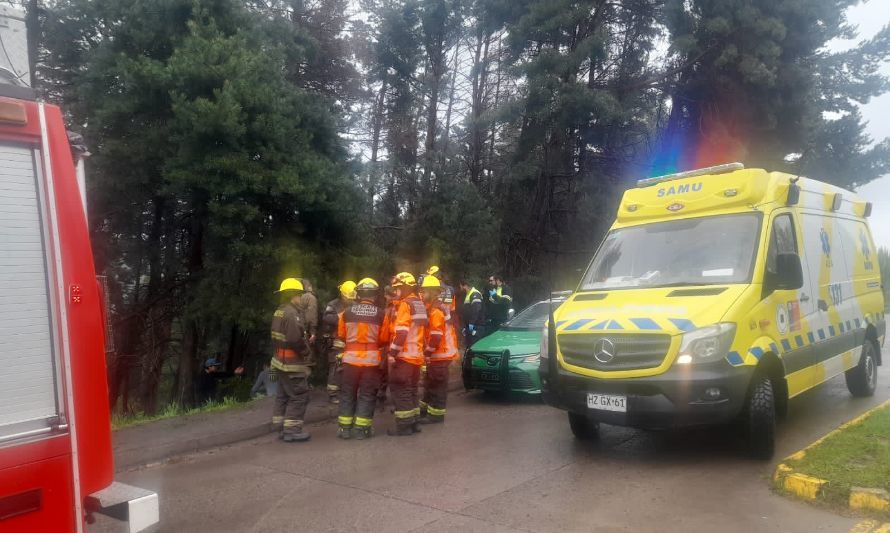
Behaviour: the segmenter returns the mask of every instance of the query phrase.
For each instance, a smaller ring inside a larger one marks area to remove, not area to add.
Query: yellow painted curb
[[[890,399],[868,410],[862,414],[838,427],[804,448],[788,456],[784,461],[797,461],[803,459],[808,451],[821,443],[827,439],[850,427],[860,423],[875,411],[885,406],[890,405]]]
[[[860,509],[880,511],[890,511],[890,493],[882,489],[874,489],[868,488],[852,487],[850,492],[848,505],[852,509]]]
[[[870,519],[859,523],[851,529],[851,533],[890,533],[890,522],[882,523],[876,520]]]
[[[890,400],[887,400],[849,421],[843,424],[804,448],[786,457],[785,461],[777,465],[772,478],[774,486],[801,498],[812,500],[821,496],[825,487],[831,482],[794,471],[793,467],[788,464],[802,459],[806,456],[807,452],[827,439],[852,426],[859,424],[877,410],[890,405]],[[864,509],[882,511],[890,511],[890,495],[885,490],[877,489],[858,488],[854,487],[851,491],[848,503],[850,509]],[[865,521],[856,525],[866,527],[861,530],[853,529],[864,533],[890,533],[890,524],[880,524],[875,521]]]
[[[815,499],[821,495],[824,487],[829,481],[799,473],[792,473],[784,477],[782,486],[788,492],[804,499]]]

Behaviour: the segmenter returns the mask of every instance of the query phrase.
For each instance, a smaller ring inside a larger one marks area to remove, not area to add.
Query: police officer
[[[304,320],[300,307],[300,298],[304,291],[302,283],[296,278],[287,278],[281,282],[278,292],[281,297],[281,304],[274,313],[271,328],[273,351],[271,365],[278,375],[278,388],[273,413],[272,422],[274,426],[281,425],[281,438],[286,442],[300,442],[310,440],[310,434],[303,429],[303,420],[309,400],[309,387],[308,380],[311,368],[310,351],[305,335]]]
[[[509,319],[509,312],[513,304],[512,297],[507,286],[501,277],[493,275],[489,277],[487,293],[485,296],[484,305],[485,316],[487,321],[487,333],[493,332]]]
[[[340,314],[353,303],[356,297],[355,289],[356,283],[348,280],[338,285],[339,297],[326,305],[322,318],[323,336],[323,349],[326,353],[328,367],[327,390],[331,403],[337,403],[340,388],[341,376],[340,363],[344,346],[342,340],[337,338],[337,332]]]
[[[469,283],[469,281],[463,280],[460,283],[461,291],[465,294],[463,302],[460,308],[460,322],[463,327],[464,341],[464,347],[470,347],[477,340],[485,335],[484,330],[483,305],[483,296],[481,292]]]
[[[345,345],[342,357],[342,375],[340,392],[338,425],[338,437],[345,439],[354,438],[360,440],[373,436],[372,424],[378,390],[381,384],[383,353],[389,340],[385,323],[386,310],[377,304],[379,284],[371,278],[363,278],[356,286],[357,301],[339,314],[338,337]]]

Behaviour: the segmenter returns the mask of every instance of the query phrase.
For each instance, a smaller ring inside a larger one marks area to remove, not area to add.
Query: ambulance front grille
[[[558,336],[558,345],[565,362],[578,367],[601,371],[631,370],[653,368],[661,365],[670,350],[671,336],[666,334],[633,334],[607,333],[587,333],[563,334]],[[606,352],[612,352],[613,357],[609,359],[607,354],[601,353],[599,359],[595,356],[602,348],[606,348]]]

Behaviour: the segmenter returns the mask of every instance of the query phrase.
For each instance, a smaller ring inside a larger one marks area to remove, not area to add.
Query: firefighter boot
[[[301,428],[295,432],[284,433],[282,439],[285,442],[304,442],[310,440],[311,437],[312,436]]]
[[[445,418],[444,416],[434,415],[427,413],[427,415],[422,417],[418,419],[418,423],[422,425],[434,424],[443,423]]]
[[[387,429],[387,435],[392,436],[410,436],[414,434],[413,430],[412,425],[404,424],[398,424],[395,429]]]
[[[354,435],[352,426],[340,425],[337,433],[337,437],[341,439],[347,440],[353,437]]]
[[[412,425],[411,428],[413,433],[421,433],[422,429],[419,422],[415,421]]]
[[[364,427],[352,427],[352,437],[356,440],[363,440],[371,438],[373,435],[373,429],[369,426]]]

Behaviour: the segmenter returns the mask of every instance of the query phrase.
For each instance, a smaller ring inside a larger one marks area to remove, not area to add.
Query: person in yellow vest
[[[447,398],[449,366],[458,354],[456,330],[449,305],[441,301],[442,285],[435,276],[425,276],[421,286],[428,317],[428,329],[425,346],[426,372],[424,378],[424,393],[420,405],[421,417],[417,422],[424,424],[442,423],[445,419]]]
[[[309,348],[306,337],[303,314],[300,305],[300,299],[304,291],[303,284],[296,278],[287,278],[281,282],[278,293],[281,297],[281,304],[274,313],[271,326],[271,332],[273,351],[271,366],[277,374],[278,386],[273,412],[272,421],[274,426],[281,426],[280,437],[286,442],[301,442],[310,440],[310,434],[304,431],[303,422],[309,399],[309,385],[308,381],[312,365]]]

